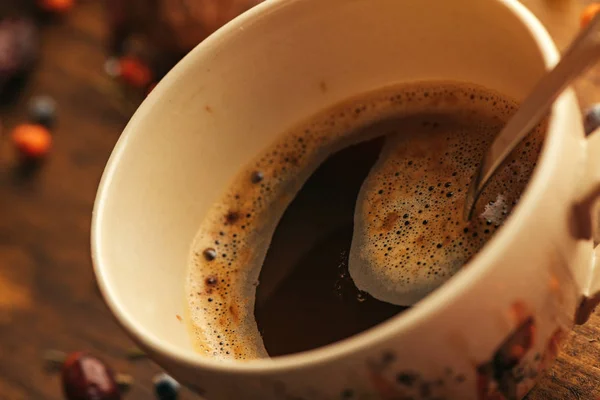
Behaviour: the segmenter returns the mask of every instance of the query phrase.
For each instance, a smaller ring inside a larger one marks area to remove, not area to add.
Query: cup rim
[[[492,239],[494,246],[485,246],[470,262],[470,267],[459,272],[460,278],[450,280],[420,301],[418,305],[386,321],[371,329],[341,341],[309,351],[267,359],[227,362],[219,361],[179,347],[156,337],[151,331],[141,324],[116,300],[117,296],[104,267],[107,263],[102,254],[102,235],[105,203],[110,195],[110,185],[129,137],[135,133],[135,127],[149,112],[166,89],[220,44],[236,33],[236,27],[248,24],[281,8],[312,0],[269,0],[261,3],[229,22],[187,54],[159,84],[137,110],[119,138],[108,161],[102,176],[94,205],[91,234],[91,251],[94,271],[98,285],[106,303],[123,328],[142,347],[158,355],[162,359],[173,360],[193,368],[201,368],[224,374],[254,374],[310,367],[338,359],[384,342],[392,337],[400,335],[410,327],[426,319],[445,303],[451,303],[478,280],[510,243],[510,231],[518,230],[522,226],[530,208],[538,201],[541,191],[548,183],[557,167],[552,161],[559,153],[564,139],[557,128],[566,124],[568,120],[567,109],[556,107],[567,95],[573,97],[571,89],[564,93],[555,104],[549,122],[548,131],[536,170],[523,194],[519,205],[505,225]],[[560,56],[554,42],[540,21],[522,4],[515,0],[497,0],[517,17],[528,31],[536,45],[545,65],[549,69],[557,63]]]

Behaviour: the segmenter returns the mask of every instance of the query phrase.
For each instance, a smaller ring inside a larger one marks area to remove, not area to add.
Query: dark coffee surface
[[[275,232],[260,275],[260,280],[266,279],[282,266],[292,264],[289,273],[264,300],[265,286],[258,285],[255,316],[267,350],[270,356],[283,355],[312,349],[336,342],[366,330],[395,315],[405,309],[375,299],[356,288],[348,273],[348,257],[352,238],[355,203],[360,188],[370,169],[377,159],[383,140],[378,139],[345,149],[332,156],[313,174],[288,207]],[[298,249],[302,249],[303,254],[298,254]]]

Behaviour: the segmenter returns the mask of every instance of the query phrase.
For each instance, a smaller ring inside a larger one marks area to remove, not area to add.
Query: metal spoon
[[[546,114],[555,100],[570,83],[600,58],[600,13],[593,18],[586,28],[581,31],[568,48],[559,63],[540,80],[532,92],[522,103],[518,110],[497,136],[488,150],[471,182],[465,201],[464,216],[466,221],[470,220],[477,200],[488,182],[512,151],[542,119]]]

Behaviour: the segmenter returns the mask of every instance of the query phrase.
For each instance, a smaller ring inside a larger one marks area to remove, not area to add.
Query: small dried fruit
[[[29,114],[31,121],[37,124],[43,125],[47,128],[51,128],[53,126],[56,119],[56,103],[51,97],[47,96],[38,96],[31,99],[28,106]]]
[[[74,0],[38,0],[39,7],[46,11],[59,14],[65,13],[71,9],[74,4]]]
[[[21,124],[14,129],[11,136],[12,142],[21,155],[26,158],[37,159],[44,157],[49,152],[52,142],[52,137],[49,131],[44,126],[37,124]]]
[[[62,374],[63,389],[67,400],[121,400],[121,395],[113,373],[103,362],[92,356],[82,352],[77,352],[69,355],[63,365]]]
[[[119,64],[120,76],[123,81],[129,85],[138,88],[146,88],[152,83],[152,73],[149,67],[139,59],[134,57],[121,57]]]
[[[581,25],[581,27],[583,27],[587,26],[600,10],[600,3],[592,3],[585,8],[581,15],[580,21]]]
[[[164,373],[160,373],[154,377],[153,381],[156,395],[159,400],[175,400],[178,398],[180,387],[179,383],[174,379],[168,375]]]

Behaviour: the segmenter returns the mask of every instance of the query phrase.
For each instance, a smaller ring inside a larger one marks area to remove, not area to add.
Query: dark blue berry
[[[153,381],[156,395],[158,400],[177,400],[178,398],[180,387],[179,383],[174,379],[168,375],[164,373],[160,373],[154,377]]]
[[[45,126],[46,128],[50,128],[54,125],[56,118],[56,103],[51,97],[47,96],[38,96],[31,99],[28,106],[29,116],[32,122]]]

